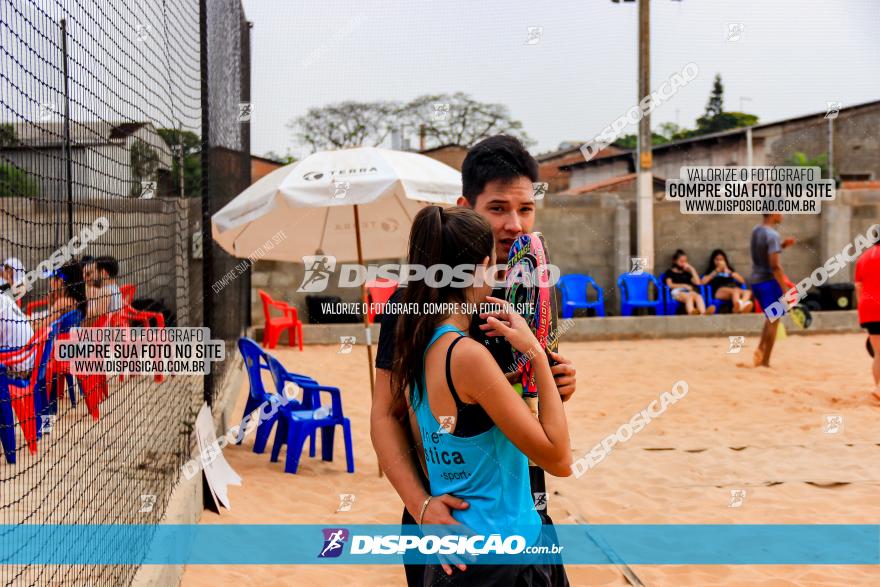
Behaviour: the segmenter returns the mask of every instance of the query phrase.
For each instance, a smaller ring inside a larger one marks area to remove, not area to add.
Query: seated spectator
[[[95,318],[122,309],[123,303],[121,291],[116,281],[119,271],[119,265],[115,258],[108,256],[101,256],[90,260],[84,264],[84,276],[86,283],[87,296],[89,300],[88,307],[88,318]]]
[[[732,313],[747,313],[752,311],[754,305],[751,300],[752,292],[747,289],[742,289],[741,285],[746,283],[745,279],[735,270],[724,251],[716,248],[710,255],[706,273],[700,282],[711,286],[715,299],[731,302]]]
[[[0,288],[1,292],[10,291],[14,299],[18,299],[26,293],[25,291],[24,277],[26,272],[23,264],[18,258],[10,257],[5,260],[0,268],[0,276],[4,282]]]
[[[713,314],[716,309],[714,305],[706,308],[704,299],[694,287],[701,285],[699,276],[694,268],[688,263],[686,253],[680,249],[674,253],[672,266],[663,274],[663,282],[670,290],[671,297],[685,306],[688,315],[701,314]]]
[[[0,350],[5,350],[22,347],[27,344],[34,335],[34,331],[27,318],[18,306],[12,296],[0,294]],[[11,374],[15,375],[30,371],[33,366],[33,356],[11,368]]]
[[[87,310],[88,303],[82,269],[79,263],[75,261],[71,261],[50,274],[49,279],[50,286],[49,301],[49,309],[44,315],[33,321],[34,331],[47,326],[68,312],[77,309],[85,318]]]

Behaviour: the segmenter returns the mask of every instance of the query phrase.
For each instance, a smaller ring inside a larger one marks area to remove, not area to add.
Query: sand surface
[[[772,369],[746,367],[757,339],[748,337],[741,354],[728,354],[728,336],[694,339],[561,343],[561,349],[578,367],[578,391],[567,406],[574,455],[579,457],[679,380],[688,382],[688,395],[581,478],[548,478],[551,514],[557,523],[877,523],[880,518],[880,407],[868,400],[872,384],[863,334],[791,336],[777,344]],[[303,457],[298,475],[284,474],[282,465],[252,452],[253,438],[225,450],[227,460],[243,479],[243,486],[229,488],[233,509],[218,515],[205,511],[202,524],[311,523],[315,524],[398,523],[403,505],[386,479],[377,477],[377,461],[369,439],[369,386],[364,347],[342,356],[335,346],[307,346],[303,353],[285,348],[275,353],[289,369],[311,374],[323,383],[342,388],[345,413],[352,421],[357,473],[346,474],[341,434],[337,434],[334,463]],[[879,585],[880,571],[876,566],[631,566],[644,585],[751,585],[758,586]],[[403,568],[394,566],[188,566],[183,587],[322,585],[405,586]],[[568,566],[571,585],[627,585],[620,570],[611,566]],[[836,435],[824,432],[826,415],[843,415],[843,427]],[[340,493],[356,495],[351,512],[337,512]],[[732,489],[747,490],[741,507],[729,507]],[[242,388],[236,413],[243,411],[246,388]]]

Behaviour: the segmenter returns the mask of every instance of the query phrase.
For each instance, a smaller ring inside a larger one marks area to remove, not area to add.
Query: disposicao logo
[[[324,537],[323,547],[317,558],[335,558],[340,556],[344,549],[344,545],[349,537],[349,531],[344,528],[325,528],[322,530]]]

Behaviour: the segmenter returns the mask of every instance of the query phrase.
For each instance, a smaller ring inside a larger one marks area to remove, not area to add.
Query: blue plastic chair
[[[261,375],[263,370],[270,371],[270,360],[275,360],[264,351],[255,340],[243,336],[238,342],[239,349],[243,357],[249,382],[249,392],[242,419],[268,402],[276,403],[280,402],[280,396],[284,391],[284,381],[279,387],[277,379],[275,393],[266,392]],[[260,454],[264,452],[273,428],[279,417],[279,410],[275,410],[271,416],[266,417],[261,413],[256,414],[260,419],[253,448],[253,452]],[[318,383],[308,376],[290,373],[290,380],[296,383]],[[236,445],[241,443],[246,432],[243,425],[236,440]],[[295,409],[302,406],[295,400],[288,400],[289,409]],[[312,439],[312,453],[314,457],[314,439]]]
[[[332,462],[335,430],[336,426],[342,426],[345,446],[348,473],[354,473],[350,420],[344,416],[339,388],[303,381],[298,383],[303,389],[303,410],[291,410],[283,407],[279,412],[281,418],[272,451],[271,462],[277,462],[282,445],[287,444],[287,452],[285,464],[285,472],[295,474],[297,471],[305,439],[314,435],[317,430],[321,429],[322,460]],[[286,380],[289,375],[281,364],[276,360],[270,360],[270,367],[277,384]],[[320,396],[321,392],[330,394],[331,404],[329,409],[320,405]]]
[[[731,306],[731,302],[716,298],[714,290],[710,284],[706,284],[703,286],[705,289],[705,294],[704,298],[706,301],[707,305],[713,305],[720,310],[723,305]],[[741,289],[746,290],[749,288],[745,282],[740,284]]]
[[[67,334],[72,328],[81,326],[83,318],[82,313],[78,310],[72,310],[59,318],[56,322],[58,326],[58,334],[61,335]],[[74,376],[72,373],[65,373],[65,381],[72,407],[76,407],[76,401],[78,385]],[[57,401],[58,387],[62,383],[55,378],[51,383],[51,391],[48,409],[51,414],[57,414]],[[82,388],[78,389],[82,394]]]
[[[572,318],[576,309],[580,308],[594,310],[596,316],[605,317],[604,296],[604,291],[591,276],[583,274],[569,274],[561,277],[558,284],[562,294],[562,319]],[[597,301],[588,301],[588,291],[591,285],[597,292]]]
[[[0,441],[6,460],[10,464],[15,464],[16,458],[15,418],[9,391],[9,384],[7,376],[7,370],[5,365],[0,364]]]
[[[0,427],[0,438],[7,462],[11,464],[15,464],[15,437],[14,426],[15,416],[11,400],[10,386],[25,388],[31,386],[32,376],[27,378],[18,378],[10,376],[5,365],[0,364]],[[51,325],[45,341],[41,355],[40,363],[32,368],[37,370],[37,377],[30,392],[33,396],[36,437],[38,441],[42,436],[42,415],[46,413],[46,398],[48,365],[53,353],[54,341],[58,333],[59,324],[57,320]],[[0,351],[7,351],[16,350],[15,348],[2,348]]]
[[[684,304],[678,301],[673,298],[671,292],[673,288],[668,287],[665,283],[665,274],[660,276],[660,280],[664,282],[662,287],[664,306],[666,315],[673,316],[677,314],[679,309],[684,307]],[[693,286],[696,292],[702,296],[708,308],[709,304],[709,298],[707,295],[707,286],[703,285]]]
[[[622,316],[632,316],[633,310],[639,308],[646,308],[653,309],[658,316],[664,313],[662,290],[661,284],[657,277],[649,273],[634,274],[626,273],[619,276],[617,283],[620,294]],[[653,284],[656,290],[656,299],[651,299],[650,285]]]

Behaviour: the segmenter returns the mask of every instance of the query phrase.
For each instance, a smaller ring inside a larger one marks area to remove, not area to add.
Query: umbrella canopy
[[[299,162],[277,169],[253,184],[212,217],[212,235],[223,249],[236,257],[247,258],[262,246],[269,237],[283,229],[285,237],[263,255],[264,259],[301,262],[303,256],[319,254],[333,255],[340,262],[358,261],[354,206],[358,208],[362,261],[405,256],[411,219],[425,204],[452,205],[461,194],[461,177],[457,170],[431,158],[419,154],[376,148],[355,148],[315,153]]]

